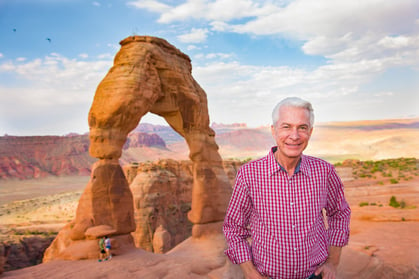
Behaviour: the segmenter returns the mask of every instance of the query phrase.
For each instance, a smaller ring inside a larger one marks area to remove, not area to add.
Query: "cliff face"
[[[156,253],[165,253],[187,238],[191,236],[192,224],[187,218],[187,214],[191,208],[193,181],[193,163],[190,161],[177,161],[169,159],[165,159],[157,162],[138,163],[125,166],[124,171],[132,192],[134,201],[134,217],[136,225],[136,231],[132,233],[134,240],[136,246],[145,250]],[[234,183],[235,177],[238,169],[242,164],[242,162],[236,161],[223,161],[223,168],[231,185]]]
[[[92,164],[97,160],[88,154],[89,143],[88,135],[72,135],[70,136],[6,136],[0,137],[0,179],[27,179],[44,177],[52,175],[56,176],[73,175],[82,175],[86,176],[90,175]],[[137,133],[133,133],[128,136],[124,149],[139,147],[150,146],[162,148],[166,148],[164,140],[159,136],[155,134]]]
[[[166,148],[166,144],[164,140],[159,136],[156,134],[150,134],[135,132],[129,134],[125,143],[123,147],[124,150],[130,148],[148,146],[146,147],[151,147]]]
[[[8,242],[4,242],[0,244],[0,252],[4,252],[0,254],[0,263],[3,263],[0,266],[0,275],[2,270],[7,271],[26,267],[42,263],[43,252],[50,245],[54,238],[54,237],[35,237],[24,237],[17,243]]]
[[[88,155],[89,138],[85,135],[79,135],[77,136],[32,136],[26,137],[8,136],[0,137],[0,179],[5,179],[14,178],[23,179],[44,177],[50,175],[90,175],[90,165],[96,160]]]

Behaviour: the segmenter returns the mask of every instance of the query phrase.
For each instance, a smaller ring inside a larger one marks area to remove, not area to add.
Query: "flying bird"
[[[51,39],[50,38],[46,38],[47,41],[48,39],[49,43],[51,43]]]
[[[16,28],[15,29],[14,27],[13,32],[16,32]]]

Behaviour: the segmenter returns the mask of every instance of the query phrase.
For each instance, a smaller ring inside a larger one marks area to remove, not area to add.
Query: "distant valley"
[[[323,158],[333,163],[342,161],[346,159],[377,160],[389,158],[412,157],[419,158],[419,119],[399,119],[395,120],[320,123],[315,126],[310,143],[305,153]],[[70,134],[66,136],[32,136],[20,137],[7,135],[0,138],[0,179],[27,179],[54,176],[64,176],[75,175],[86,176],[90,174],[90,166],[97,160],[91,157],[88,152],[89,143],[88,134],[80,135]],[[169,126],[142,123],[128,136],[120,161],[122,165],[137,162],[155,161],[162,159],[188,160],[189,151],[185,140]],[[235,159],[240,160],[257,158],[265,155],[274,144],[269,127],[250,128],[243,124],[211,124],[216,134],[216,141],[219,146],[220,155],[225,159]]]

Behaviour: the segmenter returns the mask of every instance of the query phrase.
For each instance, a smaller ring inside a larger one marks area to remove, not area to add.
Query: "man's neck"
[[[292,176],[294,174],[298,164],[301,158],[301,154],[299,157],[293,158],[282,158],[279,154],[278,149],[274,154],[274,156],[276,160],[285,170],[288,174],[290,176]]]

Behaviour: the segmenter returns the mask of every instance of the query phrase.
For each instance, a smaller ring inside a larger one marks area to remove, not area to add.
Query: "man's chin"
[[[299,158],[302,154],[303,150],[289,150],[286,154],[287,157],[292,158]]]

